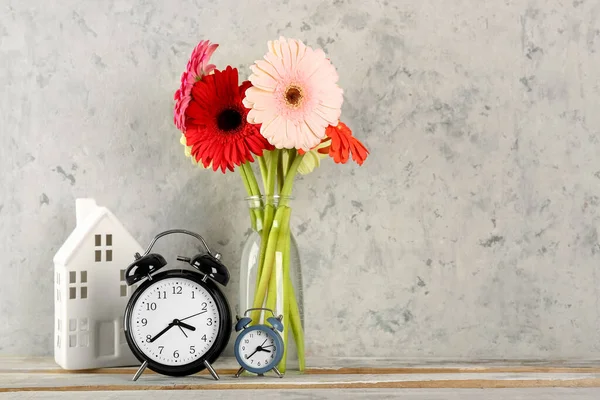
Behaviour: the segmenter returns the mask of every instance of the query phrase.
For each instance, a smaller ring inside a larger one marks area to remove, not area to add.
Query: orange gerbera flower
[[[323,154],[329,154],[329,156],[333,158],[336,163],[346,163],[351,155],[353,160],[359,165],[362,165],[366,159],[369,152],[363,144],[359,140],[352,136],[352,132],[349,127],[340,121],[337,126],[330,125],[326,130],[326,134],[330,141],[330,146],[319,149],[318,151]]]

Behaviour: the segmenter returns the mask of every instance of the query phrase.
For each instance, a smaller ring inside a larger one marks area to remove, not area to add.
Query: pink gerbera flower
[[[249,108],[248,119],[250,123],[261,124],[261,133],[275,148],[295,148],[307,151],[318,144],[325,136],[326,128],[330,125],[336,126],[340,117],[343,100],[343,90],[337,85],[338,75],[335,68],[321,49],[314,50],[298,40],[281,38],[268,43],[269,50],[262,60],[258,60],[251,67],[253,74],[248,78],[253,86],[247,90],[244,105]]]
[[[217,66],[208,63],[210,58],[218,46],[218,44],[212,44],[207,40],[202,40],[193,51],[188,62],[186,70],[181,77],[181,85],[174,95],[176,102],[174,112],[174,122],[178,129],[185,132],[185,112],[191,99],[191,91],[194,83],[200,80],[205,76],[211,73]]]

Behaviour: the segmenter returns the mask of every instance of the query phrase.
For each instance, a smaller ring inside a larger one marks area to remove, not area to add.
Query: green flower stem
[[[284,293],[283,306],[284,320],[286,347],[291,338],[287,336],[291,332],[296,343],[296,347],[298,354],[299,368],[302,372],[305,368],[304,347],[304,336],[298,307],[290,277],[289,265],[290,249],[290,232],[289,225],[291,210],[288,205],[288,199],[291,194],[295,176],[303,157],[295,152],[289,152],[288,164],[290,168],[284,168],[281,150],[275,150],[270,158],[267,173],[265,192],[267,199],[264,209],[264,217],[261,238],[261,247],[253,307],[262,307],[264,303],[269,308],[274,309],[277,301],[275,260],[276,252],[281,252],[283,256],[284,276]],[[279,174],[279,201],[276,208],[273,202],[273,198],[277,176]],[[258,323],[261,311],[253,311],[251,318]],[[280,365],[284,371],[286,367],[285,361]]]
[[[283,206],[278,206],[273,221],[268,238],[262,270],[257,276],[260,276],[259,284],[256,290],[254,302],[254,307],[262,307],[266,295],[267,299],[267,308],[273,309],[276,303],[276,267],[275,269],[276,255],[279,252],[284,253],[285,249],[285,242],[286,226],[289,226],[289,212],[285,212],[290,208]],[[259,311],[254,311],[252,319],[258,321]],[[286,214],[288,217],[286,221]],[[289,234],[289,227],[287,231]]]
[[[280,162],[278,162],[277,169],[277,173],[278,193],[281,193],[282,187],[283,189],[284,177],[284,166],[283,153],[281,156]]]
[[[286,167],[286,176],[289,169],[292,164],[298,153],[297,150],[296,150],[293,149],[288,152],[288,159]]]
[[[285,149],[283,150],[282,151],[281,162],[280,162],[282,170],[282,171],[281,175],[284,179],[286,175],[289,168],[289,166],[290,152],[293,151],[289,149]]]
[[[261,193],[253,170],[251,165],[247,160],[245,163],[241,165],[244,170],[245,173],[248,181],[249,186],[253,196],[260,196]]]
[[[275,262],[270,274],[266,300],[265,303],[265,307],[275,312],[277,301],[277,292],[276,277],[277,273],[276,272],[277,268],[276,267],[276,262]]]
[[[267,291],[275,256],[275,251],[282,219],[283,209],[278,207],[274,217],[273,223],[270,229],[268,236],[265,253],[264,261],[261,272],[256,277],[260,277],[257,289],[256,289],[253,307],[256,308],[262,307]],[[260,311],[252,311],[252,321],[258,321],[259,317]],[[263,233],[265,232],[265,228],[263,228]]]
[[[253,195],[252,194],[252,191],[248,182],[244,168],[243,167],[238,169],[244,185],[249,196]]]
[[[304,335],[297,302],[295,295],[293,286],[290,279],[287,282],[287,293],[289,294],[290,306],[290,319],[292,330],[294,337],[296,345],[298,357],[299,367],[299,371],[304,371],[305,367],[304,344]]]
[[[284,268],[284,287],[286,314],[283,319],[288,318],[285,326],[289,330],[286,332],[292,331],[297,350],[299,366],[299,371],[304,371],[305,367],[304,346],[304,336],[297,301],[291,279],[289,267],[289,253],[291,237],[289,224],[291,213],[291,208],[286,207],[283,228],[285,232],[280,233],[284,240],[285,247],[283,264]],[[286,342],[286,349],[288,345]]]
[[[262,276],[262,273],[268,240],[273,219],[274,209],[273,200],[277,167],[281,150],[274,150],[271,155],[269,164],[267,170],[267,175],[265,187],[264,189],[266,198],[262,230],[261,237],[261,245],[257,275],[257,277]],[[258,292],[259,279],[257,279],[256,285],[256,289]],[[262,304],[257,307],[262,307]],[[253,320],[257,320],[255,317]]]
[[[275,251],[276,253],[275,258],[278,252],[282,254],[282,262],[284,267],[286,258],[287,258],[289,262],[289,252],[290,251],[286,252],[286,238],[289,233],[289,222],[290,208],[285,206],[277,209],[283,208],[281,224],[279,227],[279,234],[277,240]],[[269,295],[273,294],[275,298],[277,292],[276,291],[276,269],[273,267],[271,276],[270,285]]]
[[[279,227],[279,233],[276,239],[277,239],[275,250],[273,265],[270,276],[269,281],[266,304],[266,307],[274,311],[276,307],[278,294],[277,289],[277,257],[279,253],[282,255],[282,264],[285,259],[285,236],[289,231],[288,224],[289,226],[289,219],[286,220],[286,207],[282,213],[281,225]]]
[[[253,196],[253,194],[247,178],[245,170],[242,166],[239,170],[242,180],[248,194],[248,196]],[[254,208],[250,208],[249,210],[251,222],[252,229],[255,230],[257,229],[257,222],[256,213]]]
[[[265,156],[258,156],[257,158],[261,174],[263,186],[263,189],[266,190],[267,188],[267,178],[268,170],[266,161],[264,157]]]
[[[283,257],[284,289],[284,326],[286,329],[284,336],[288,335],[291,329],[296,345],[300,371],[304,371],[305,367],[304,346],[304,336],[298,307],[293,286],[290,277],[289,265],[290,249],[290,233],[289,224],[291,212],[291,208],[286,206],[278,207],[274,222],[269,239],[269,244],[265,261],[265,267],[261,276],[261,283],[267,281],[269,287],[264,289],[267,293],[266,307],[274,310],[277,300],[275,258],[277,252],[281,252]],[[265,297],[261,297],[255,300],[255,305],[263,303]],[[285,342],[284,351],[289,345],[289,337],[284,337]],[[285,372],[286,366],[285,362],[280,364],[280,368]],[[253,319],[257,319],[259,315],[257,311]],[[276,244],[274,250],[272,245],[276,239]],[[260,287],[258,293],[264,293]]]
[[[285,178],[283,186],[280,195],[285,198],[290,196],[292,191],[293,183],[295,177],[297,173],[298,168],[304,156],[305,155],[297,155],[294,159],[291,165]]]
[[[262,197],[261,193],[260,188],[256,179],[252,166],[249,161],[241,165],[245,168],[245,173],[248,179],[248,183],[253,196],[257,197],[262,202]],[[257,229],[261,229],[262,224],[264,223],[263,208],[259,207],[255,209],[256,215],[256,219],[261,222],[261,226],[257,226]]]
[[[283,336],[282,336],[284,343],[284,354],[278,368],[281,372],[285,373],[286,369],[286,364],[288,351],[289,339],[290,338],[289,333],[291,329],[290,322],[290,316],[289,318],[290,310],[290,304],[289,297],[286,293],[284,300],[284,316],[283,321],[284,327]],[[290,278],[284,278],[284,281]]]
[[[267,186],[265,189],[265,196],[271,196],[275,195],[275,184],[276,180],[277,166],[279,163],[281,151],[277,149],[272,152],[271,160],[268,166]]]
[[[264,207],[264,215],[262,228],[261,235],[261,246],[259,256],[259,261],[258,266],[257,277],[261,276],[267,246],[270,230],[272,225],[275,212],[275,208],[271,201],[267,201]],[[258,278],[256,283],[258,288]]]
[[[290,279],[290,273],[289,269],[290,259],[290,230],[289,226],[291,211],[290,207],[286,207],[284,217],[283,227],[278,243],[278,248],[282,243],[283,251],[283,286],[284,284],[283,293],[283,316],[284,330],[283,334],[284,348],[284,355],[279,365],[279,370],[285,373],[287,362],[287,350],[289,343],[289,338],[288,333],[291,328],[289,324],[290,318],[289,319],[290,307],[289,308],[290,300],[287,288],[287,283]]]

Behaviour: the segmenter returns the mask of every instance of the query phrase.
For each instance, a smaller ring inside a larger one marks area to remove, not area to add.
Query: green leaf
[[[319,167],[322,159],[328,157],[328,155],[319,153],[318,150],[322,148],[326,147],[331,144],[329,142],[325,142],[320,144],[305,154],[298,168],[298,172],[302,175],[306,175],[312,172],[315,168]]]

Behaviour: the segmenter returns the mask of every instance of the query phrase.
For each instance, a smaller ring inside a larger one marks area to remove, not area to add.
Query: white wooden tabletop
[[[326,389],[271,391],[243,390],[227,390],[210,393],[210,400],[231,400],[250,399],[273,400],[277,399],[292,400],[323,399],[363,399],[440,400],[598,400],[600,395],[600,389],[582,388],[576,389],[554,388],[527,388],[523,389],[360,389],[341,389],[336,390]],[[76,399],[105,400],[161,399],[166,400],[196,400],[201,399],[207,394],[194,391],[155,391],[135,392],[117,391],[80,393],[76,392],[22,392],[0,393],[0,399],[5,400],[27,399],[38,400],[72,400]]]
[[[354,359],[313,359],[307,361],[307,371],[302,374],[292,371],[281,379],[270,373],[263,377],[251,376],[233,377],[237,367],[234,359],[224,358],[214,365],[221,378],[218,382],[205,373],[179,378],[166,377],[147,370],[136,383],[132,380],[136,367],[111,368],[83,371],[64,371],[49,358],[0,358],[0,398],[65,399],[76,397],[90,399],[130,399],[155,394],[167,399],[187,399],[198,395],[198,391],[210,391],[211,398],[256,398],[259,393],[262,399],[327,398],[337,399],[356,398],[478,399],[600,399],[600,362],[529,362],[509,363],[493,362],[473,363],[447,362],[443,363],[424,360]]]

